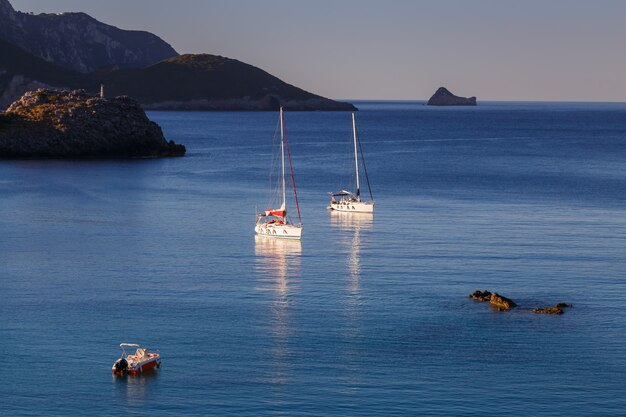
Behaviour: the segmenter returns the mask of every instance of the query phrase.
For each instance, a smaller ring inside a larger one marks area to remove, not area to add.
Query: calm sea
[[[377,206],[373,217],[327,213],[328,192],[351,186],[349,113],[285,113],[304,225],[302,244],[254,239],[255,210],[266,208],[272,190],[268,184],[277,114],[271,113],[150,112],[169,138],[188,146],[186,158],[130,161],[0,161],[0,415],[229,415],[248,416],[271,415],[433,415],[624,416],[626,408],[626,104],[485,103],[475,108],[431,108],[412,102],[360,102],[357,122]],[[141,342],[163,354],[163,369],[142,377],[113,378],[110,369],[122,342]],[[515,300],[521,306],[512,312],[497,312],[466,297],[476,289],[491,289]],[[575,305],[562,316],[534,315],[528,309],[561,302]]]

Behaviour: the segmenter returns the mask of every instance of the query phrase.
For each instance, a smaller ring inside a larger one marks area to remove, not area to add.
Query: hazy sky
[[[446,86],[458,95],[475,95],[481,100],[561,100],[626,101],[626,0],[433,0],[429,1],[409,0],[123,0],[10,0],[17,10],[36,12],[83,11],[102,21],[122,28],[149,30],[167,41],[180,53],[212,53],[234,58],[259,67],[294,85],[331,98],[364,99],[426,99],[440,86]]]

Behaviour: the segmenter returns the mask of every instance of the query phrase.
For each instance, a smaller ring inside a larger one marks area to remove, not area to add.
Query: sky
[[[148,30],[170,43],[180,53],[208,53],[226,56],[257,66],[289,83],[324,96],[337,99],[427,100],[439,86],[445,86],[459,96],[477,96],[479,100],[564,101],[626,101],[626,1],[618,0],[338,0],[10,0],[17,10],[39,13],[52,12],[83,11],[104,22],[126,29]]]

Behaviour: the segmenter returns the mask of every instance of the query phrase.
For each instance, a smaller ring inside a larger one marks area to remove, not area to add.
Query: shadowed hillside
[[[109,67],[129,68],[147,66],[178,54],[171,46],[157,36],[148,32],[123,30],[98,21],[84,13],[41,14],[35,15],[15,11],[8,0],[0,0],[0,38],[19,46],[31,54],[62,67],[85,73]]]
[[[322,109],[333,110],[354,110],[353,105],[346,103],[341,103],[318,96],[286,83],[274,76],[258,68],[236,60],[214,55],[203,54],[201,55],[187,55],[171,58],[147,68],[119,71],[101,75],[108,93],[114,95],[126,94],[134,97],[146,106],[154,108],[217,109],[267,110],[274,109],[281,103],[294,110]]]
[[[338,102],[313,94],[289,84],[258,68],[236,60],[208,54],[179,56],[170,46],[155,35],[146,32],[122,30],[100,22],[83,13],[42,14],[33,15],[15,11],[8,0],[0,0],[0,110],[5,108],[28,91],[41,88],[84,89],[93,94],[99,92],[101,84],[105,84],[107,97],[126,95],[133,97],[145,108],[171,110],[273,110],[282,105],[291,110],[356,110],[351,104]]]

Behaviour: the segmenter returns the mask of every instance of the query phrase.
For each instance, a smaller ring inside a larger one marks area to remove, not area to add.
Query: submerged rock
[[[496,293],[493,293],[487,290],[483,291],[478,290],[468,296],[470,298],[480,302],[488,302],[494,307],[499,310],[508,310],[512,308],[517,306],[516,303],[509,299]]]
[[[568,308],[573,306],[570,304],[563,303],[559,303],[552,307],[536,308],[531,311],[537,314],[551,314],[560,315],[564,313],[564,308]]]
[[[477,104],[476,97],[470,97],[468,98],[456,96],[444,87],[440,87],[435,93],[428,101],[427,105],[436,106],[476,106]]]
[[[183,156],[186,151],[185,147],[165,139],[160,127],[149,119],[136,101],[124,96],[110,99],[91,96],[81,90],[69,91],[61,91],[46,89],[39,89],[26,93],[9,107],[5,114],[0,114],[0,158],[132,158],[178,156]]]

